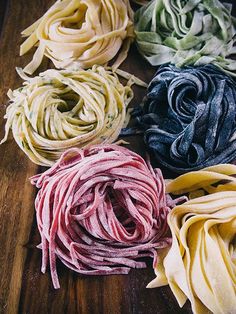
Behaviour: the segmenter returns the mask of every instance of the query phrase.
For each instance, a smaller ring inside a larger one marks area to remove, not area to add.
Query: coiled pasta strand
[[[47,56],[54,64],[57,69],[65,68],[73,70],[84,68],[90,68],[95,64],[104,65],[115,57],[120,52],[114,66],[115,69],[123,62],[127,55],[130,45],[134,38],[133,25],[133,13],[128,0],[103,0],[99,1],[91,0],[59,0],[36,22],[22,32],[23,37],[28,37],[20,47],[20,55],[23,55],[33,47],[38,46],[36,51],[32,60],[24,69],[25,72],[31,74],[38,68],[42,61],[43,56]]]

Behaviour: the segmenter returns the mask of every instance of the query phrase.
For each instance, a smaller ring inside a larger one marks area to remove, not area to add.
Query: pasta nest
[[[232,161],[236,158],[236,123],[235,119],[236,101],[236,85],[234,80],[223,72],[217,67],[209,64],[197,67],[187,67],[180,69],[172,65],[161,66],[149,85],[147,95],[144,100],[143,108],[137,107],[132,115],[136,116],[140,127],[145,131],[144,138],[146,144],[155,157],[162,165],[175,172],[181,173],[193,170],[198,170],[219,163],[226,163]]]
[[[104,65],[115,57],[119,51],[121,52],[114,65],[115,69],[123,62],[127,55],[131,43],[134,37],[133,24],[133,13],[129,5],[129,0],[103,0],[99,1],[93,0],[58,0],[40,19],[22,32],[23,37],[28,37],[21,46],[19,55],[23,55],[33,47],[38,46],[36,51],[32,60],[24,69],[25,72],[31,74],[38,68],[42,61],[44,55],[52,61],[56,68],[68,68],[72,70],[76,70],[80,68],[90,68],[95,64]]]
[[[155,272],[157,276],[148,286],[149,288],[161,286],[169,284],[180,306],[183,306],[186,300],[189,299],[191,303],[194,314],[217,313],[223,313],[227,314],[234,313],[236,308],[236,212],[235,208],[236,200],[236,165],[224,164],[203,169],[200,171],[192,172],[185,174],[170,182],[167,186],[167,191],[176,195],[184,193],[189,193],[191,200],[175,207],[168,216],[168,224],[170,227],[173,239],[171,248],[158,252],[161,257],[156,267]]]
[[[48,70],[33,78],[26,77],[21,70],[19,73],[26,80],[21,88],[7,92],[11,102],[7,108],[5,117],[7,120],[5,127],[5,136],[1,143],[7,140],[10,129],[12,129],[13,136],[17,144],[34,163],[45,166],[51,166],[60,156],[65,150],[73,146],[82,147],[89,145],[101,143],[111,143],[116,140],[123,126],[127,124],[129,120],[129,115],[126,116],[127,106],[133,97],[133,93],[130,86],[133,82],[131,78],[125,87],[120,82],[117,74],[100,66],[95,66],[91,69],[71,72],[66,70]],[[119,73],[127,73],[119,70]]]
[[[186,0],[182,1],[170,0],[153,0],[147,5],[140,8],[135,14],[135,28],[137,45],[141,53],[149,63],[155,66],[168,63],[174,64],[178,67],[189,65],[195,65],[195,66],[212,63],[220,67],[225,71],[235,76],[236,64],[232,57],[236,52],[235,41],[236,43],[236,19],[231,14],[233,4],[223,3],[217,0],[196,0],[192,1]]]
[[[39,188],[35,203],[38,228],[41,236],[42,262],[42,269],[44,273],[49,259],[53,284],[55,288],[60,288],[56,266],[56,259],[58,259],[69,268],[81,274],[92,275],[127,274],[131,268],[145,268],[147,264],[139,259],[143,257],[152,257],[155,266],[157,257],[156,248],[164,248],[170,243],[170,239],[167,235],[168,228],[166,218],[170,208],[174,203],[165,193],[164,181],[160,169],[154,169],[137,154],[125,148],[113,144],[92,146],[85,149],[71,148],[64,153],[56,164],[45,172],[32,178],[31,182]]]

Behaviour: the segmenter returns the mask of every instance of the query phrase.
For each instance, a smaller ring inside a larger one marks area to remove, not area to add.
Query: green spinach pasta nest
[[[167,63],[171,63],[179,67],[187,65],[199,65],[213,63],[226,71],[231,73],[236,70],[236,62],[230,57],[236,53],[236,48],[234,45],[236,41],[236,20],[231,14],[232,4],[224,4],[217,0],[154,0],[142,7],[136,12],[135,17],[136,42],[141,53],[149,63],[155,66]]]
[[[7,92],[11,102],[7,108],[5,117],[7,120],[5,127],[5,136],[1,143],[7,140],[10,129],[12,129],[13,136],[18,145],[34,163],[45,166],[51,166],[60,156],[65,150],[71,147],[84,147],[91,144],[108,143],[114,142],[117,138],[123,126],[127,123],[129,115],[126,115],[126,109],[133,96],[131,88],[133,81],[132,76],[125,87],[121,84],[117,75],[111,69],[100,66],[94,66],[92,69],[73,72],[64,70],[48,70],[33,78],[29,78],[20,70],[20,76],[26,80],[21,88]],[[127,77],[128,73],[118,70],[119,74]]]

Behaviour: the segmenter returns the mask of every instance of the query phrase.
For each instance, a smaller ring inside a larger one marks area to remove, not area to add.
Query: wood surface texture
[[[168,287],[157,289],[146,289],[145,287],[154,276],[151,260],[146,270],[131,270],[128,275],[98,276],[81,276],[69,270],[62,264],[58,262],[58,272],[62,289],[57,290],[53,289],[49,271],[45,275],[40,272],[41,262],[41,251],[35,247],[39,242],[39,235],[35,221],[34,200],[37,190],[29,183],[29,177],[44,169],[35,165],[24,155],[10,136],[7,142],[0,147],[0,313],[22,313],[27,314],[46,313],[79,313],[83,314],[92,313],[117,314],[122,313],[146,314],[153,313],[166,314],[170,313],[183,314],[192,313],[188,302],[183,309],[179,308],[175,299]],[[14,89],[22,83],[15,70],[16,65],[22,67],[32,59],[33,51],[24,56],[19,58],[19,47],[22,42],[20,32],[39,18],[54,1],[50,0],[0,0],[0,135],[3,139],[5,121],[4,116],[8,100],[6,94],[9,88]],[[121,68],[149,82],[156,70],[148,65],[139,55],[134,44],[128,58]],[[127,138],[130,142],[129,148],[144,156],[144,146],[141,136]],[[133,105],[140,102],[146,90],[134,87],[135,97]],[[38,71],[42,71],[53,66],[46,59]]]

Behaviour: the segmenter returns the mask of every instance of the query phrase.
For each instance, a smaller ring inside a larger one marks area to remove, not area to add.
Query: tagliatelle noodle
[[[129,115],[126,116],[127,106],[133,97],[133,93],[130,87],[134,82],[144,86],[144,83],[123,71],[117,69],[117,73],[122,76],[129,79],[127,85],[123,86],[120,82],[116,73],[108,68],[106,69],[101,66],[95,66],[90,70],[70,71],[48,70],[33,78],[29,78],[20,71],[19,74],[26,80],[21,88],[7,92],[10,99],[10,104],[7,108],[5,117],[7,120],[5,127],[5,136],[1,143],[7,140],[10,129],[12,129],[13,136],[18,145],[34,163],[45,166],[51,166],[60,156],[65,150],[73,146],[82,147],[89,145],[100,143],[113,143],[117,138],[122,128],[128,123]]]
[[[150,64],[155,66],[168,63],[174,64],[178,67],[189,65],[195,66],[212,63],[219,67],[230,74],[235,76],[236,64],[232,56],[236,54],[236,19],[231,15],[232,8],[232,4],[226,3],[222,3],[218,0],[152,0],[147,5],[143,6],[135,13],[134,20],[137,46],[139,50],[144,57]]]
[[[22,32],[23,36],[28,37],[21,46],[19,55],[23,55],[33,47],[38,46],[36,51],[32,60],[24,69],[26,73],[31,74],[38,68],[42,61],[43,56],[47,56],[54,64],[57,69],[65,68],[73,70],[84,68],[90,68],[95,64],[104,65],[115,57],[119,52],[119,56],[114,64],[114,69],[118,67],[126,58],[130,45],[134,38],[133,25],[133,12],[129,4],[129,0],[103,0],[99,1],[91,0],[64,0],[58,1],[36,22]]]
[[[235,118],[236,102],[236,87],[235,80],[231,77],[223,72],[216,66],[211,64],[195,67],[189,67],[178,68],[173,65],[164,65],[160,67],[149,85],[146,96],[143,102],[143,106],[135,106],[132,116],[136,116],[139,126],[144,132],[144,140],[148,148],[156,159],[165,167],[175,172],[180,173],[197,170],[217,164],[232,162],[236,157],[236,122]]]
[[[199,196],[203,196],[207,194],[211,194],[224,191],[236,191],[236,166],[233,164],[221,164],[205,168],[200,171],[194,171],[190,172],[178,177],[174,180],[170,181],[167,185],[167,192],[176,195],[184,194],[188,193],[190,199],[195,198]]]
[[[167,186],[167,191],[174,194],[190,193],[190,195],[193,199],[181,205],[175,207],[168,216],[168,224],[171,230],[173,239],[171,248],[161,251],[161,258],[155,270],[157,277],[147,286],[150,288],[157,287],[169,284],[181,308],[188,298],[191,303],[193,312],[197,314],[214,313],[231,314],[235,312],[236,306],[236,198],[236,165],[224,164],[207,168],[200,171],[192,172],[185,174],[170,182]],[[194,198],[199,195],[204,196]],[[209,193],[209,195],[203,195]]]
[[[123,147],[114,145],[98,145],[83,149],[72,148],[65,152],[53,167],[41,174],[34,176],[31,181],[39,190],[35,203],[38,228],[41,236],[42,262],[42,272],[46,272],[46,267],[49,261],[53,284],[55,288],[60,288],[56,266],[56,260],[58,259],[69,268],[81,274],[92,275],[127,274],[131,268],[143,268],[147,265],[139,258],[148,257],[153,257],[153,266],[157,263],[157,258],[156,248],[162,248],[168,246],[171,241],[167,234],[168,230],[166,219],[168,213],[175,202],[165,192],[165,184],[160,170],[152,168],[149,162],[145,162],[139,155]]]

